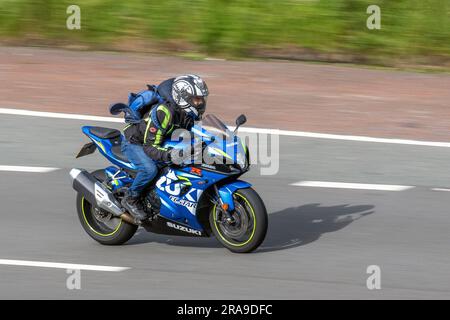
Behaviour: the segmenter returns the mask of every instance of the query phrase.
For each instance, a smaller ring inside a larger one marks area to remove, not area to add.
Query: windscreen
[[[221,120],[214,115],[210,114],[207,114],[202,120],[201,124],[202,128],[215,135],[220,136],[220,135],[226,138],[231,137],[232,133]]]

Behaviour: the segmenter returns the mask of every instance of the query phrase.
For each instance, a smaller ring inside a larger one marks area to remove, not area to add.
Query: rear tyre
[[[230,213],[232,220],[227,222],[224,217],[224,213],[215,206],[211,210],[209,220],[212,231],[221,244],[231,251],[237,253],[248,253],[254,251],[264,240],[266,235],[268,224],[268,215],[264,203],[257,193],[251,188],[237,190],[233,195],[235,210]]]
[[[79,219],[83,228],[89,236],[98,242],[104,245],[121,245],[128,241],[135,233],[138,227],[138,226],[127,223],[120,218],[115,217],[103,210],[99,208],[94,204],[89,203],[82,194],[77,194],[77,210]],[[92,173],[94,177],[101,181],[104,175],[102,170],[98,170]]]

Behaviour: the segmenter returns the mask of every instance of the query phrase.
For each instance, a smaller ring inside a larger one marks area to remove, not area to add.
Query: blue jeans
[[[131,186],[128,190],[130,197],[136,197],[140,196],[145,188],[155,177],[158,171],[158,168],[156,164],[144,151],[142,146],[140,145],[130,143],[123,138],[121,148],[122,152],[128,159],[132,163],[136,166],[138,172]]]

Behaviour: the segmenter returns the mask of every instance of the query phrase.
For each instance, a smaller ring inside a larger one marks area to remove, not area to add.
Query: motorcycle
[[[74,168],[70,172],[73,187],[77,193],[76,204],[80,223],[89,236],[103,245],[121,245],[130,240],[140,225],[147,231],[161,234],[197,237],[216,237],[221,244],[232,252],[245,253],[255,250],[264,240],[268,225],[268,215],[263,201],[249,183],[237,179],[249,170],[249,149],[237,135],[237,129],[247,121],[243,114],[236,119],[236,129],[232,131],[214,115],[206,115],[202,121],[202,126],[196,124],[191,130],[191,135],[187,142],[193,145],[201,142],[202,153],[213,160],[226,159],[226,163],[218,161],[196,163],[192,161],[178,165],[158,163],[160,170],[143,197],[144,210],[148,213],[149,218],[138,224],[123,208],[121,202],[136,173],[136,169],[121,151],[121,143],[124,138],[119,130],[93,126],[82,126],[82,132],[92,141],[84,145],[76,157],[82,157],[93,153],[97,150],[114,165],[103,169],[90,172],[83,169]],[[162,147],[182,149],[186,146],[186,142],[167,140]]]

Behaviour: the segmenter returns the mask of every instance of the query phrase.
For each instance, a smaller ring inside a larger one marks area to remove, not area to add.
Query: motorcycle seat
[[[121,150],[121,146],[120,145],[116,145],[111,148],[111,152],[114,156],[117,159],[124,162],[129,162],[128,158],[123,154]]]
[[[101,139],[113,139],[118,137],[119,135],[120,137],[120,131],[115,129],[108,128],[102,127],[90,127],[89,130],[91,134]]]

